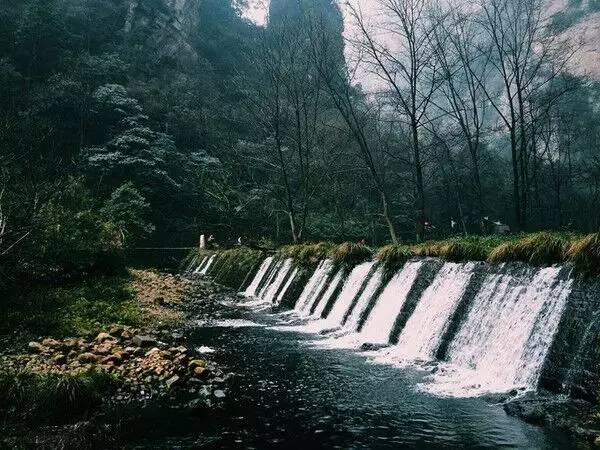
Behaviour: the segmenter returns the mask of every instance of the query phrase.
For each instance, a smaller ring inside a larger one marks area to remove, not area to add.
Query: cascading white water
[[[506,390],[517,387],[532,389],[536,387],[545,357],[555,335],[562,312],[571,289],[572,280],[561,280],[559,276],[560,268],[549,267],[524,275],[496,274],[487,276],[480,291],[476,296],[466,319],[457,335],[450,344],[447,358],[452,367],[433,378],[435,382],[426,390],[449,395],[466,396]]]
[[[384,274],[384,269],[380,266],[373,273],[363,291],[359,297],[354,308],[348,317],[344,325],[344,328],[350,331],[357,331],[362,315],[367,307],[375,292],[381,285]]]
[[[276,275],[261,295],[261,298],[266,302],[273,302],[280,288],[286,279],[286,277],[291,269],[293,265],[293,259],[287,258],[282,262],[277,271]]]
[[[205,256],[202,260],[201,262],[194,271],[194,272],[192,273],[197,274],[201,271],[208,260],[210,258],[207,256]]]
[[[389,355],[406,359],[433,359],[452,316],[472,276],[474,263],[461,264],[453,263],[445,263],[437,274],[432,283],[423,293],[414,311],[408,320],[401,333],[397,344],[389,350]]]
[[[321,318],[325,309],[331,298],[333,296],[344,277],[343,270],[339,270],[335,275],[331,281],[327,289],[319,300],[317,305],[314,311],[310,316],[317,318]]]
[[[398,315],[401,311],[412,285],[417,277],[422,261],[409,261],[404,266],[390,281],[379,297],[365,324],[360,333],[360,337],[363,342],[376,343],[388,343],[389,338],[394,324]]]
[[[265,276],[267,272],[273,261],[273,257],[269,256],[263,261],[258,271],[249,285],[244,292],[244,296],[251,297],[256,295],[256,292],[261,282]]]
[[[206,275],[208,271],[214,262],[214,259],[215,261],[217,255],[216,254],[212,254],[204,266],[198,273],[200,275]]]
[[[309,280],[298,299],[295,306],[295,310],[300,314],[305,316],[309,315],[311,308],[316,300],[320,295],[325,287],[332,267],[332,260],[324,260],[319,263],[317,268]]]
[[[270,287],[275,278],[276,278],[283,263],[283,259],[276,259],[272,265],[268,269],[265,280],[261,287],[257,290],[256,297],[260,299],[264,298],[265,293]]]
[[[276,304],[280,304],[288,290],[295,278],[298,273],[298,268],[294,268],[292,272],[288,277],[283,287],[279,292],[275,301]]]
[[[353,268],[345,282],[339,295],[326,319],[327,326],[334,327],[341,326],[346,315],[354,300],[358,294],[368,275],[376,262],[370,261],[360,264]]]

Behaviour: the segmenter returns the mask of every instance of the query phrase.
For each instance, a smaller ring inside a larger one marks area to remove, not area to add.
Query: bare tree
[[[340,50],[336,42],[331,39],[331,35],[325,31],[319,22],[315,21],[311,24],[310,33],[314,64],[329,96],[338,112],[348,128],[358,148],[360,157],[366,166],[381,200],[382,216],[386,223],[389,235],[393,243],[399,242],[390,199],[390,187],[386,181],[385,170],[385,164],[381,164],[379,156],[378,140],[374,138],[374,130],[377,126],[377,115],[360,94],[359,90],[354,85],[358,65],[340,64],[335,61]]]
[[[408,128],[415,186],[415,228],[417,241],[424,239],[425,219],[425,190],[423,178],[423,148],[422,137],[427,120],[427,112],[431,105],[434,94],[438,87],[436,60],[431,43],[434,25],[429,16],[430,6],[429,0],[378,0],[386,19],[382,27],[385,31],[386,38],[379,37],[368,25],[360,10],[355,7],[350,7],[350,12],[356,23],[359,31],[359,39],[357,43],[368,57],[371,72],[384,82],[388,87],[388,98],[390,105],[398,115],[399,123]]]
[[[535,137],[534,126],[541,111],[529,108],[529,104],[563,71],[567,62],[573,54],[571,50],[557,45],[556,39],[546,33],[543,11],[544,2],[540,0],[480,0],[480,25],[488,38],[489,44],[485,46],[480,46],[480,51],[489,56],[489,63],[493,73],[500,78],[502,87],[500,92],[484,79],[472,72],[503,125],[510,134],[510,142],[512,177],[512,191],[515,226],[517,230],[527,229],[528,194],[529,190],[528,168],[529,158],[535,145]],[[558,91],[553,98],[548,99],[544,109],[550,108],[565,91]]]
[[[261,162],[265,170],[276,174],[275,187],[271,193],[278,199],[282,209],[288,217],[293,242],[299,242],[303,239],[312,201],[324,176],[323,165],[319,163],[326,140],[326,132],[323,128],[323,90],[320,78],[315,70],[310,53],[309,43],[301,19],[286,21],[282,19],[281,23],[266,28],[253,56],[255,65],[260,75],[260,82],[252,87],[253,91],[248,97],[247,105],[257,125],[263,132],[269,151],[259,157],[253,156],[253,163]]]
[[[470,19],[470,12],[462,6],[452,6],[444,10],[440,9],[434,12],[435,28],[432,36],[441,82],[440,93],[441,101],[436,101],[436,107],[456,124],[461,137],[462,147],[466,147],[470,160],[471,184],[474,203],[474,215],[480,223],[483,216],[483,190],[481,172],[481,154],[488,101],[483,90],[489,84],[489,54],[481,51],[481,29],[476,22]]]

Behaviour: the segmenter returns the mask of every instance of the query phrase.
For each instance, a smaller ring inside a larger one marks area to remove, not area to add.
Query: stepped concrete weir
[[[576,279],[569,267],[534,267],[519,263],[492,265],[476,262],[452,263],[433,258],[412,259],[393,269],[376,261],[361,262],[352,267],[342,267],[327,258],[308,266],[299,264],[291,258],[266,255],[243,274],[247,285],[239,287],[249,304],[271,304],[279,310],[285,307],[296,320],[293,328],[324,334],[328,344],[364,350],[379,363],[413,365],[418,368],[436,367],[420,386],[436,395],[464,397],[515,390],[534,391],[540,387],[595,401],[598,382],[596,344],[600,331],[600,281]],[[213,254],[196,260],[187,270],[196,276],[211,276],[211,267],[219,266],[218,255]]]

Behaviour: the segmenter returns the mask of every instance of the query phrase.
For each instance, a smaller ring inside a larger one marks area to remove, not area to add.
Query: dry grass
[[[389,266],[394,266],[402,264],[411,258],[415,256],[415,254],[411,246],[399,244],[391,244],[386,246],[382,247],[377,251],[375,256],[377,260]]]
[[[369,247],[365,245],[348,242],[345,242],[332,249],[329,256],[333,261],[335,265],[346,266],[350,267],[358,264],[373,257],[373,250]]]
[[[182,312],[172,308],[173,305],[180,304],[185,294],[189,288],[190,282],[177,276],[153,270],[138,270],[130,269],[129,271],[132,278],[131,286],[136,295],[135,296],[144,317],[144,322],[149,323],[175,324],[183,320],[184,316]]]
[[[567,260],[574,265],[577,271],[588,276],[593,276],[600,275],[600,233],[593,233],[572,242],[566,252]]]
[[[538,232],[513,241],[509,241],[501,244],[492,250],[487,259],[491,263],[497,263],[519,261],[535,265],[549,265],[566,262],[566,253],[570,244],[569,235],[547,232]]]
[[[311,243],[291,245],[285,246],[280,249],[279,252],[283,257],[292,258],[299,264],[304,265],[315,265],[321,260],[329,257],[331,253],[336,246],[332,243],[328,242],[320,242],[318,243]]]

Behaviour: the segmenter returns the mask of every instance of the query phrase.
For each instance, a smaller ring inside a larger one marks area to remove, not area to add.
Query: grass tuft
[[[26,419],[59,423],[75,420],[87,416],[99,407],[103,398],[115,388],[115,378],[104,372],[89,371],[78,374],[43,374],[20,372],[0,372],[0,412],[4,414],[15,414]]]
[[[600,233],[594,233],[586,236],[571,243],[566,253],[568,261],[572,263],[578,272],[586,276],[593,276],[600,275]]]
[[[379,248],[375,255],[376,259],[387,266],[396,266],[401,265],[411,258],[415,256],[414,250],[411,246],[399,244],[392,244]]]
[[[365,245],[348,242],[345,242],[332,249],[329,256],[333,261],[335,265],[350,267],[354,266],[373,257],[373,250],[369,247]]]
[[[316,265],[321,260],[327,258],[335,247],[335,244],[328,242],[320,242],[318,243],[313,243],[290,245],[282,247],[279,251],[280,255],[285,258],[291,258],[301,265]]]
[[[545,232],[538,232],[513,241],[509,241],[501,244],[491,251],[487,260],[491,263],[497,263],[519,261],[529,263],[535,265],[550,265],[565,262],[566,258],[566,252],[569,246],[569,235],[565,234]]]

